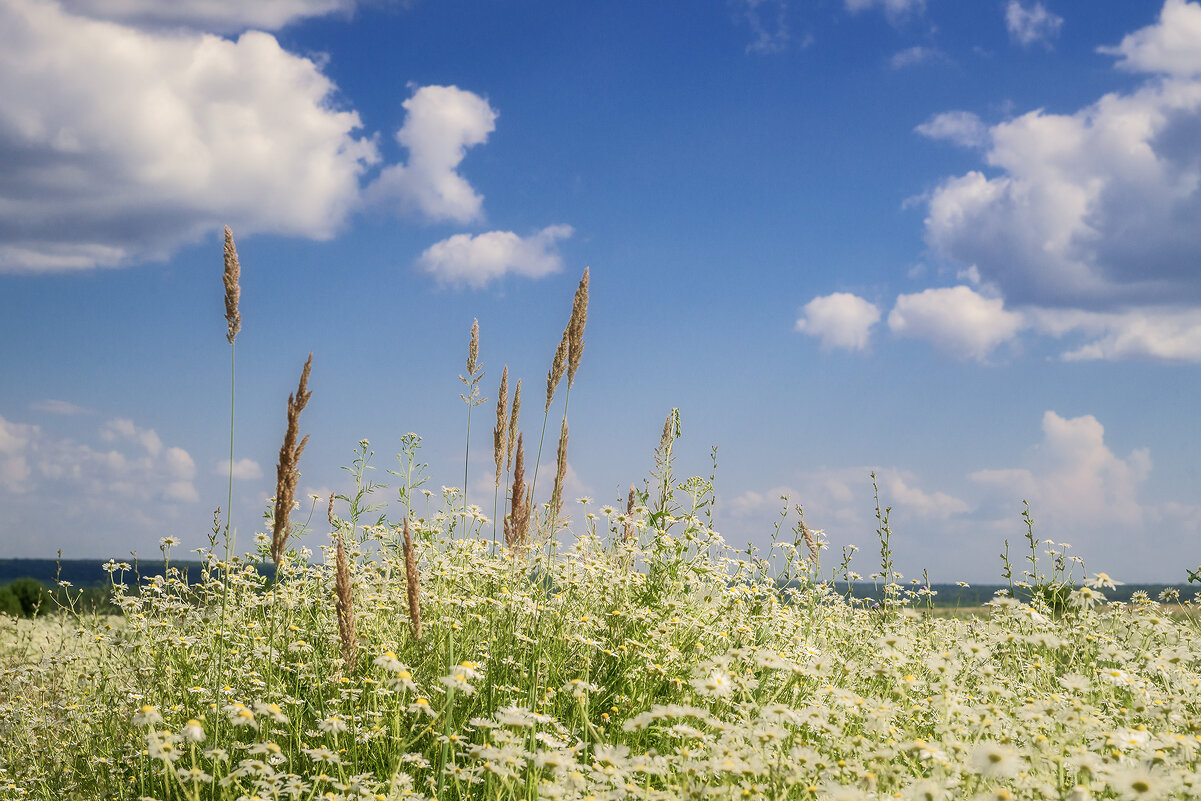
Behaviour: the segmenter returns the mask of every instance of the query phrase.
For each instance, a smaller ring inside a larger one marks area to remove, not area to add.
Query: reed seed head
[[[545,411],[548,412],[559,384],[566,370],[568,358],[570,329],[568,326],[564,332],[553,359],[552,366],[548,372]]]
[[[287,427],[277,467],[277,483],[274,510],[274,525],[271,548],[271,557],[277,567],[281,562],[290,533],[289,519],[295,498],[295,491],[299,476],[298,466],[300,457],[308,441],[307,435],[297,444],[299,416],[312,394],[306,388],[311,369],[312,353],[310,353],[303,369],[297,392],[288,398],[287,415]]]
[[[336,592],[335,606],[339,627],[339,632],[343,659],[349,673],[354,670],[357,657],[358,643],[355,627],[355,620],[350,573],[342,537],[339,532],[336,544],[336,572],[335,576]]]
[[[239,310],[240,290],[239,282],[240,276],[240,267],[231,229],[227,225],[224,230],[224,266],[225,314],[227,321],[227,339],[232,346],[241,327],[241,319]]]
[[[523,553],[530,514],[530,507],[525,500],[524,461],[523,437],[519,432],[517,442],[510,513],[505,522],[504,531],[506,548],[514,555]]]
[[[569,388],[573,385],[575,375],[581,360],[584,343],[583,335],[586,323],[589,292],[589,269],[586,268],[578,286],[573,302],[573,307],[568,326],[569,341],[568,346],[568,364],[567,373]]]
[[[626,515],[627,519],[625,525],[623,535],[623,541],[628,542],[633,536],[634,531],[633,516],[636,500],[636,493],[635,486],[631,484],[627,500]]]
[[[518,424],[521,402],[521,390],[522,382],[519,377],[516,385],[508,425],[508,431],[506,441],[506,470],[511,468],[518,437]]]
[[[800,525],[802,537],[809,551],[809,558],[816,568],[819,564],[819,544],[814,535],[802,518],[800,521]],[[798,506],[798,513],[801,508]]]
[[[404,521],[403,534],[403,546],[406,574],[406,590],[412,634],[415,640],[420,640],[422,627],[419,604],[419,584],[415,553],[407,516]]]
[[[556,462],[557,468],[554,486],[552,491],[551,506],[552,520],[557,519],[562,510],[563,502],[563,486],[565,481],[567,461],[566,456],[568,437],[568,428],[566,419],[562,419],[561,432],[558,444],[557,458]]]
[[[335,494],[331,492],[328,503],[327,516],[332,530],[335,526],[334,515],[333,511],[334,509]]]
[[[467,371],[469,376],[474,376],[478,367],[479,333],[478,318],[472,322],[471,335],[468,356],[466,364]]]
[[[508,372],[506,364],[503,370],[497,400],[496,423],[494,430],[494,457],[496,469],[495,480],[495,487],[500,488],[503,470],[506,460],[506,438],[508,426]]]

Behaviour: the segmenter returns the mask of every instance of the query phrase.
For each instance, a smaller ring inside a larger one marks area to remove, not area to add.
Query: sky
[[[680,409],[676,475],[709,475],[717,447],[715,526],[733,547],[769,547],[787,497],[828,540],[827,571],[855,544],[854,570],[866,577],[880,568],[875,496],[888,513],[897,570],[906,578],[999,584],[1006,540],[1016,563],[1025,550],[1024,501],[1038,538],[1069,544],[1086,571],[1129,582],[1180,582],[1201,557],[1201,3],[1176,0],[710,0],[586,3],[443,0],[0,0],[0,557],[157,558],[162,536],[200,548],[228,491],[231,357],[222,296],[222,229],[233,229],[241,264],[241,329],[235,345],[233,528],[248,548],[273,492],[287,399],[312,351],[299,496],[346,491],[358,441],[369,440],[376,480],[390,483],[402,435],[419,433],[431,489],[461,485],[468,452],[468,498],[492,516],[492,428],[501,369],[523,380],[522,432],[537,442],[547,373],[583,269],[591,269],[584,356],[569,399],[568,497],[614,504],[649,476],[666,415]],[[479,320],[482,404],[468,423],[460,385],[472,321]],[[325,542],[321,510],[305,545]],[[553,473],[553,421],[542,466]],[[394,489],[375,494],[396,510]]]

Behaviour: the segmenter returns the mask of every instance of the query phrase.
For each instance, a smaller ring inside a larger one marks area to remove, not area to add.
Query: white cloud
[[[827,296],[815,298],[803,307],[801,316],[794,325],[796,330],[818,338],[824,348],[844,348],[852,350],[863,350],[868,347],[872,328],[881,318],[880,310],[870,302],[850,293],[835,293]]]
[[[988,130],[978,116],[968,111],[949,111],[936,114],[928,120],[915,128],[916,132],[931,139],[945,140],[964,147],[980,147],[988,142]]]
[[[892,68],[897,70],[926,63],[950,61],[948,56],[942,51],[937,48],[914,46],[895,53],[890,59],[890,64]]]
[[[1012,306],[1102,310],[1201,302],[1201,275],[1194,267],[1201,257],[1201,80],[1150,80],[1131,94],[1110,94],[1074,114],[1051,114],[1036,110],[992,127],[986,161],[995,171],[991,177],[976,171],[944,181],[931,196],[925,225],[927,242],[935,252],[952,262],[976,266],[983,280],[994,286]],[[1146,30],[1148,40],[1161,35],[1162,24]]]
[[[744,16],[755,38],[747,47],[747,52],[760,53],[769,53],[780,52],[786,48],[790,39],[790,34],[786,19],[787,3],[783,0],[737,0]]]
[[[193,483],[196,473],[194,461],[185,449],[165,445],[153,430],[141,428],[128,419],[115,419],[104,424],[97,433],[98,439],[108,446],[103,448],[46,433],[41,427],[11,422],[0,416],[0,495],[26,496],[44,501],[50,499],[83,514],[97,510],[116,515],[151,516],[156,504],[192,503],[199,499]]]
[[[1043,441],[1033,454],[1031,467],[981,470],[971,474],[971,479],[981,485],[996,488],[1006,497],[1021,497],[1030,502],[1037,515],[1047,518],[1054,528],[1078,531],[1092,525],[1116,526],[1137,526],[1144,522],[1145,511],[1137,498],[1138,488],[1148,477],[1151,467],[1150,455],[1146,449],[1135,450],[1125,459],[1116,456],[1104,442],[1104,427],[1093,415],[1065,418],[1049,410],[1044,414],[1042,422]]]
[[[875,468],[881,507],[890,507],[891,545],[900,570],[914,578],[926,567],[936,581],[964,580],[996,583],[1000,578],[997,556],[1006,541],[1020,543],[1026,530],[1020,517],[1023,499],[1029,502],[1035,521],[1035,537],[1073,544],[1070,553],[1085,557],[1091,571],[1105,570],[1126,581],[1165,579],[1165,564],[1195,564],[1195,540],[1201,529],[1201,506],[1173,501],[1149,502],[1139,496],[1150,476],[1153,461],[1147,448],[1135,448],[1122,458],[1105,441],[1106,430],[1093,415],[1066,417],[1049,410],[1041,417],[1042,438],[1014,465],[965,471],[956,487],[931,487],[931,479],[901,467]],[[867,466],[817,468],[794,473],[786,483],[766,489],[750,489],[727,501],[719,499],[720,531],[772,531],[784,506],[781,495],[804,507],[806,523],[825,530],[833,548],[822,559],[826,572],[839,562],[841,545],[854,544],[863,549],[850,568],[865,574],[879,569],[876,544],[875,494]],[[794,517],[791,513],[782,527],[787,532]],[[1014,547],[1009,558],[1016,564],[1020,558]],[[737,548],[743,544],[728,537]]]
[[[335,86],[312,60],[288,54],[270,34],[249,31],[235,41],[198,33],[145,31],[68,14],[57,4],[35,0],[0,0],[0,161],[6,165],[0,183],[0,272],[35,272],[79,269],[166,258],[177,246],[197,241],[229,222],[240,235],[264,232],[321,239],[333,236],[360,199],[359,176],[378,156],[373,142],[352,135],[360,125],[358,114],[334,108]]]
[[[1166,361],[1201,362],[1201,309],[1136,308],[1114,313],[1105,313],[1066,309],[1047,309],[1031,308],[1024,313],[1034,329],[1056,337],[1078,335],[1088,340],[1081,345],[1062,354],[1062,358],[1067,361],[1135,359],[1146,358]]]
[[[91,410],[76,405],[66,401],[50,399],[35,402],[30,405],[31,410],[53,414],[71,416],[75,415],[92,414]]]
[[[124,440],[136,443],[152,456],[156,456],[161,452],[163,445],[161,439],[154,430],[138,428],[131,420],[119,418],[111,420],[104,424],[100,430],[100,438],[106,442]]]
[[[263,475],[263,471],[257,462],[248,458],[243,458],[234,461],[233,478],[240,480],[249,480],[260,479]],[[214,469],[214,474],[228,477],[230,473],[230,460],[226,459],[219,462]]]
[[[1127,35],[1117,47],[1102,47],[1097,49],[1103,53],[1122,57],[1117,66],[1122,69],[1137,72],[1163,73],[1184,78],[1201,76],[1201,5],[1183,0],[1165,0],[1158,23]]]
[[[567,225],[550,226],[531,236],[523,238],[512,232],[494,231],[477,235],[459,234],[432,245],[421,254],[417,262],[420,269],[434,276],[440,283],[478,288],[509,273],[536,278],[562,270],[562,259],[557,250],[557,241],[572,236],[573,228]]]
[[[1063,24],[1063,18],[1051,12],[1040,2],[1035,2],[1030,8],[1026,8],[1017,0],[1010,0],[1006,7],[1005,16],[1006,24],[1011,40],[1027,48],[1038,41],[1048,46],[1051,39],[1057,37]]]
[[[425,86],[402,104],[408,113],[405,122],[396,135],[397,141],[409,151],[408,163],[386,167],[368,190],[367,197],[372,203],[394,203],[402,213],[419,215],[431,221],[449,220],[464,223],[481,218],[483,199],[456,170],[465,156],[466,148],[484,143],[495,128],[497,113],[484,98],[454,86]]]
[[[925,0],[845,0],[845,6],[848,11],[856,13],[878,7],[882,9],[890,19],[896,20],[911,14],[920,14],[924,12],[925,6]]]
[[[960,358],[983,360],[999,345],[1014,338],[1023,325],[1022,315],[1005,310],[1003,301],[999,298],[987,298],[964,285],[948,288],[928,289],[919,293],[899,296],[888,318],[888,326],[895,335],[926,339],[940,349]]]
[[[63,7],[77,15],[144,26],[187,26],[209,31],[229,32],[251,28],[276,30],[296,20],[339,12],[349,14],[355,7],[355,0],[220,0],[172,0],[166,3],[159,0],[62,0]]]

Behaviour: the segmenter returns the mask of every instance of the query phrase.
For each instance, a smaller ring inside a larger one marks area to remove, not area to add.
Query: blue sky
[[[286,401],[310,349],[314,356],[301,493],[342,491],[357,441],[369,439],[383,479],[405,432],[420,433],[433,487],[461,484],[465,412],[457,394],[472,320],[480,320],[484,394],[493,400],[503,365],[525,382],[525,435],[536,439],[545,377],[583,268],[592,269],[587,345],[570,404],[569,496],[612,502],[648,474],[666,413],[681,409],[678,473],[708,473],[710,447],[718,446],[718,527],[731,544],[766,546],[786,495],[838,550],[853,542],[861,575],[877,569],[872,470],[891,513],[898,567],[907,577],[998,582],[1003,541],[1023,542],[1022,500],[1030,501],[1038,536],[1070,544],[1089,570],[1129,581],[1178,581],[1201,560],[1201,481],[1196,400],[1201,390],[1201,6],[1194,2],[868,0],[612,3],[277,0],[273,3],[0,0],[0,463],[0,554],[14,557],[156,555],[163,535],[198,548],[227,490],[229,349],[223,320],[221,227],[232,226],[241,260],[243,329],[238,338],[234,524],[247,544],[272,493]],[[491,402],[473,417],[470,496],[491,510]]]

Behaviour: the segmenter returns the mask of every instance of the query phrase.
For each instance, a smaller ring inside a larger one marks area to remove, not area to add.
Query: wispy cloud
[[[749,27],[754,38],[746,47],[748,53],[775,53],[786,49],[791,38],[787,18],[788,5],[786,0],[735,0],[737,6]]]
[[[459,234],[437,243],[425,250],[417,260],[418,267],[444,284],[481,288],[507,274],[514,274],[532,278],[539,278],[561,270],[563,265],[556,243],[573,235],[573,228],[568,225],[552,225],[531,236],[524,238],[512,232],[494,231],[477,235]]]
[[[874,8],[879,8],[883,10],[890,20],[896,21],[911,15],[919,15],[925,12],[925,0],[845,0],[845,6],[848,11],[856,13]]]
[[[898,70],[925,64],[938,63],[949,63],[950,59],[944,52],[937,48],[921,46],[915,46],[896,52],[888,61],[893,69]]]
[[[232,476],[235,480],[254,480],[263,477],[263,471],[257,462],[248,458],[234,460]],[[217,463],[213,471],[214,475],[225,476],[230,476],[230,461],[226,459]]]
[[[1160,73],[1186,78],[1201,76],[1201,5],[1183,0],[1165,0],[1158,23],[1127,35],[1118,46],[1097,48],[1100,53],[1122,57],[1117,65],[1120,69],[1141,73]]]
[[[92,414],[92,410],[82,407],[66,401],[50,399],[47,399],[29,404],[32,410],[51,414],[68,416]]]

